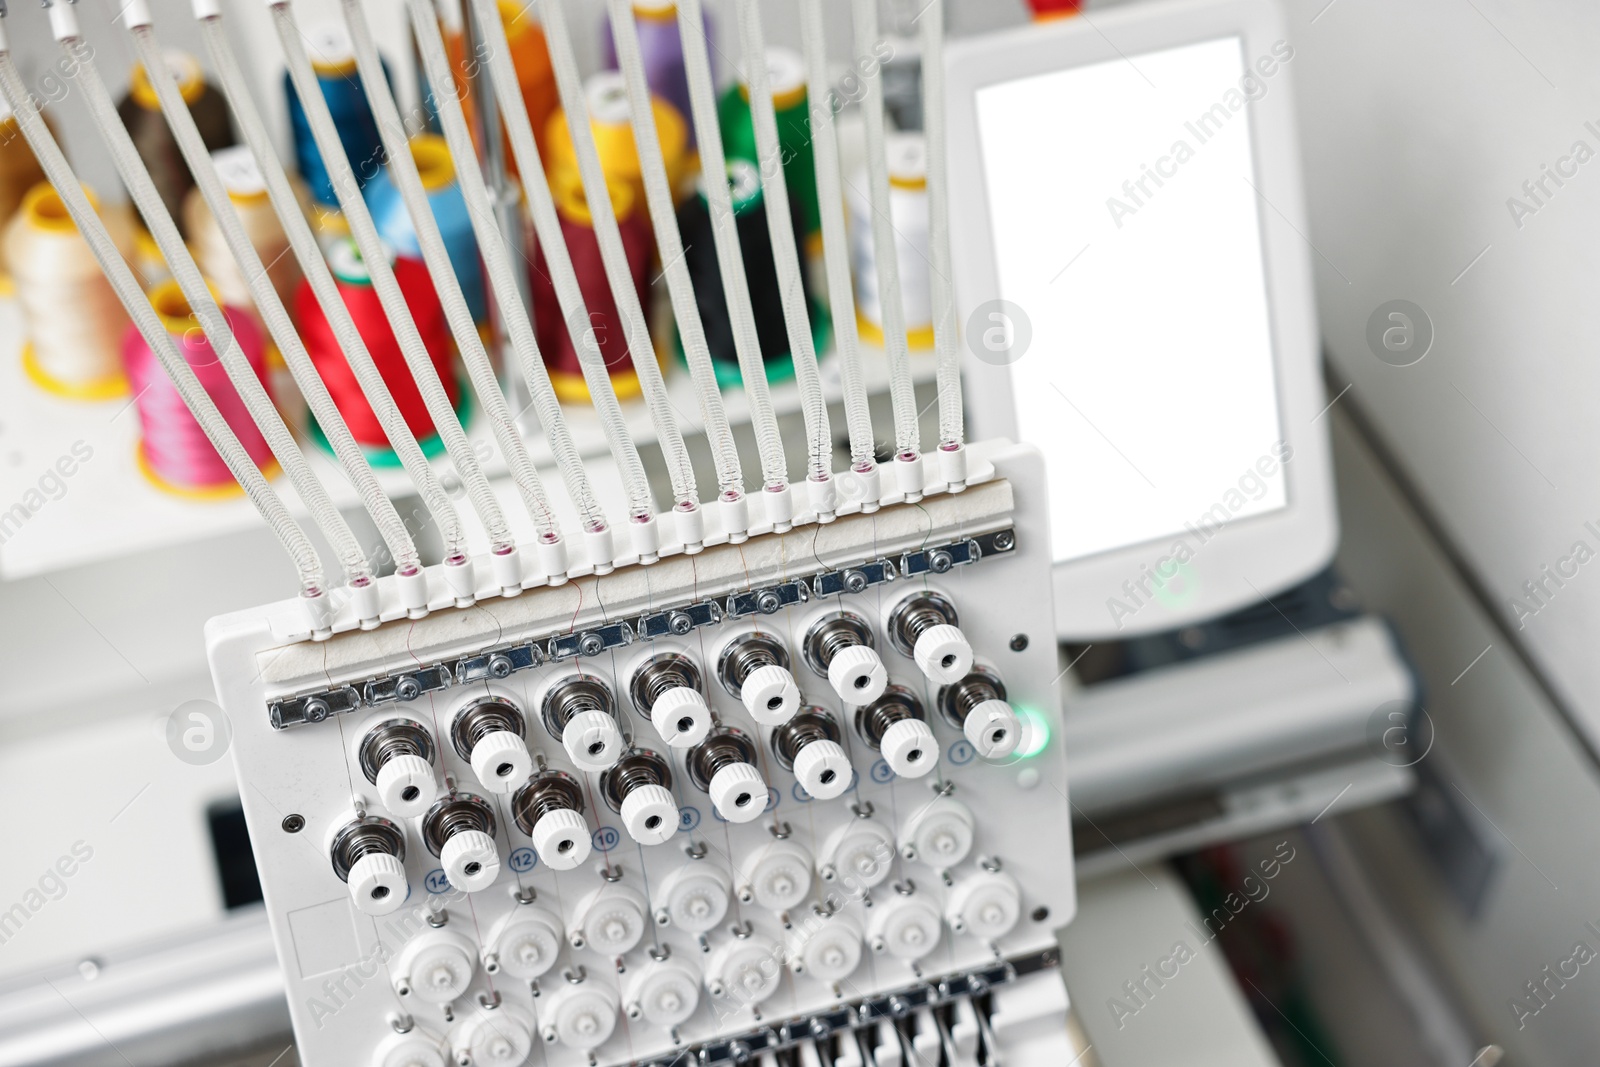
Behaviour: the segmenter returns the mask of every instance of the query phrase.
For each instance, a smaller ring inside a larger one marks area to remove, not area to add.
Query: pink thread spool
[[[173,382],[137,329],[130,329],[124,339],[123,358],[143,430],[137,456],[140,472],[159,489],[183,497],[202,500],[223,499],[243,493],[240,486],[183,401]],[[152,289],[148,297],[179,350],[254,463],[269,476],[276,473],[276,463],[264,438],[211,347],[177,282],[169,280]],[[265,346],[262,334],[251,315],[228,307],[223,311],[235,338],[256,376],[265,383]]]

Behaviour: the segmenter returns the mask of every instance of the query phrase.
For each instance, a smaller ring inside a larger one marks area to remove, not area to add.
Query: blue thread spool
[[[308,52],[338,133],[358,182],[363,186],[382,169],[383,155],[381,137],[361,83],[348,34],[344,27],[330,25],[310,31]],[[337,209],[338,203],[329,174],[312,136],[310,125],[286,71],[284,82],[296,164],[314,199],[320,204]],[[392,88],[393,79],[387,63],[382,65]]]
[[[422,134],[410,139],[409,146],[465,300],[475,322],[481,325],[489,318],[484,273],[473,228],[445,139],[434,134]],[[422,255],[413,220],[396,185],[386,169],[369,181],[363,192],[381,238],[401,256],[420,259]]]

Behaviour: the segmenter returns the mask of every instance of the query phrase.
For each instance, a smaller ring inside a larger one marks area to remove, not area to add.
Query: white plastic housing
[[[631,520],[628,524],[630,541],[633,552],[642,563],[653,563],[659,558],[660,538],[660,527],[657,518],[653,515],[644,521]]]
[[[404,1034],[392,1033],[379,1044],[371,1060],[372,1067],[446,1067],[447,1061],[445,1050],[440,1039],[416,1030]]]
[[[809,973],[813,978],[827,982],[839,982],[850,976],[859,965],[863,954],[862,933],[858,926],[850,919],[841,915],[834,915],[827,918],[809,916],[806,921],[815,927],[805,937],[791,961],[791,966],[798,973]]]
[[[463,556],[454,561],[447,559],[441,568],[457,607],[471,606],[475,599],[476,581],[475,566],[471,557]]]
[[[744,940],[731,940],[714,952],[708,962],[706,984],[709,992],[715,997],[728,999],[740,1005],[756,1005],[769,998],[777,990],[783,969],[781,949],[770,939],[757,935]]]
[[[523,738],[509,731],[497,730],[483,736],[472,749],[471,762],[475,776],[486,791],[500,795],[508,794],[528,778],[533,768],[533,761]]]
[[[854,771],[848,756],[839,744],[830,740],[823,739],[809,742],[794,757],[793,773],[801,785],[812,798],[819,800],[833,799],[848,790],[853,779]]]
[[[769,664],[758,668],[747,675],[741,687],[740,698],[746,709],[758,724],[771,726],[780,725],[792,717],[800,706],[800,692],[792,674],[788,669],[776,664]]]
[[[886,730],[880,742],[880,751],[887,764],[896,775],[907,778],[919,778],[931,772],[938,763],[938,742],[927,723],[919,719],[909,718],[896,722]]]
[[[1020,742],[1022,730],[1020,722],[1010,704],[1004,700],[992,699],[981,702],[969,711],[963,723],[963,733],[979,756],[985,759],[1002,759],[1012,754]]]
[[[593,1049],[604,1043],[615,1030],[618,1008],[616,993],[596,981],[587,981],[576,985],[566,984],[551,993],[541,1007],[543,1023],[542,1035],[547,1042],[558,1042],[568,1047],[583,1050]]]
[[[958,492],[965,488],[967,476],[967,449],[963,446],[948,448],[942,446],[936,450],[938,479],[945,482],[950,492]]]
[[[937,684],[952,684],[963,678],[971,671],[973,663],[973,649],[959,627],[948,624],[938,624],[924,631],[917,639],[913,648],[913,658],[925,677]]]
[[[896,894],[873,908],[868,929],[868,939],[874,951],[905,961],[919,960],[930,953],[938,944],[942,931],[942,918],[935,904],[925,896],[905,896]]]
[[[349,583],[352,607],[356,614],[362,629],[371,629],[379,626],[380,602],[379,586],[376,581],[369,577]]]
[[[414,754],[405,754],[393,757],[384,763],[376,776],[376,787],[382,805],[394,815],[404,818],[421,816],[437,798],[439,791],[432,764],[422,757]]]
[[[547,812],[536,821],[530,836],[535,851],[545,866],[557,871],[573,869],[583,863],[592,851],[591,836],[583,816],[573,809],[563,808]]]
[[[811,887],[813,859],[805,848],[792,840],[778,840],[758,848],[741,866],[746,879],[745,888],[741,890],[741,899],[749,898],[762,907],[775,912],[784,912],[797,906],[805,899]]]
[[[539,539],[535,541],[537,563],[551,585],[561,584],[566,580],[565,575],[569,565],[567,543],[564,539],[557,538],[552,540]]]
[[[484,962],[486,970],[496,967],[515,978],[527,980],[537,978],[549,970],[556,962],[561,949],[562,925],[559,916],[545,908],[535,905],[523,905],[505,915],[491,928],[485,941]]]
[[[562,732],[563,747],[574,764],[583,771],[598,772],[607,769],[620,757],[624,742],[616,721],[611,715],[599,710],[591,710],[578,713],[568,720]]]
[[[585,947],[603,956],[616,957],[631,951],[641,940],[648,927],[648,903],[638,891],[624,884],[607,884],[592,892],[580,903],[576,914],[580,917],[574,941],[574,947]]]
[[[427,570],[419,566],[413,573],[396,573],[395,580],[401,604],[405,609],[407,616],[414,619],[424,617],[428,612],[428,593]]]
[[[441,864],[452,886],[465,892],[477,892],[487,888],[497,879],[500,871],[500,862],[493,837],[481,830],[463,830],[453,835],[445,842],[440,854]]]
[[[922,498],[925,479],[922,455],[907,456],[902,454],[896,456],[893,465],[896,490],[909,502],[916,502]]]
[[[495,581],[501,588],[502,595],[509,597],[522,593],[522,558],[519,549],[514,545],[502,553],[490,553],[491,570]]]
[[[696,970],[684,960],[673,957],[654,962],[635,972],[626,987],[625,999],[629,1018],[642,1018],[651,1025],[662,1027],[676,1026],[687,1020],[694,1012],[699,1003],[700,977]]]
[[[895,854],[894,837],[884,825],[872,819],[857,819],[838,828],[827,838],[820,853],[822,865],[820,872],[825,881],[838,881],[847,887],[871,888],[883,882],[891,872]]]
[[[606,574],[614,571],[614,545],[610,526],[585,531],[583,535],[587,557],[595,574]]]
[[[420,933],[403,947],[395,961],[393,973],[398,993],[403,997],[412,996],[431,1004],[446,1004],[458,998],[467,990],[475,969],[475,953],[473,943],[463,935],[447,929],[428,929]]]
[[[886,689],[888,678],[884,664],[876,651],[864,645],[854,645],[841,650],[829,662],[827,671],[828,681],[840,699],[848,705],[857,706],[868,704],[880,697]]]
[[[643,845],[653,845],[665,842],[677,832],[679,818],[679,810],[670,791],[659,785],[645,785],[634,788],[623,800],[620,813],[626,830],[632,839]]]
[[[953,932],[992,941],[1002,937],[1014,928],[1021,914],[1021,891],[1016,879],[1003,872],[980,871],[959,879],[948,895],[945,915]]]
[[[916,810],[903,824],[901,836],[901,853],[908,860],[920,861],[936,869],[948,869],[963,861],[971,851],[974,842],[975,820],[973,813],[964,803],[951,797],[938,797]]]
[[[357,860],[348,873],[348,890],[357,909],[370,916],[380,916],[392,913],[405,903],[409,890],[403,863],[393,855],[386,853],[369,853]]]
[[[750,523],[748,497],[742,493],[733,498],[719,497],[719,508],[724,529],[731,543],[739,543],[748,540],[748,531]]]
[[[665,743],[674,748],[689,748],[705,739],[712,725],[711,713],[704,696],[694,689],[686,686],[680,686],[669,690],[656,699],[650,710],[652,724]]]
[[[765,809],[768,796],[768,787],[757,768],[748,763],[733,763],[716,772],[709,783],[708,793],[717,812],[730,823],[746,823],[759,818]]]
[[[790,486],[786,484],[778,489],[767,488],[761,494],[766,519],[775,532],[785,532],[791,528],[794,515],[794,496]]]
[[[674,926],[691,934],[705,933],[720,924],[728,911],[731,882],[723,868],[704,862],[694,862],[674,868],[654,891],[653,906],[658,924]]]
[[[517,1067],[525,1062],[533,1046],[533,1026],[531,1016],[519,1008],[503,1004],[495,1009],[474,1008],[452,1032],[451,1043],[458,1063],[469,1063],[476,1067]]]

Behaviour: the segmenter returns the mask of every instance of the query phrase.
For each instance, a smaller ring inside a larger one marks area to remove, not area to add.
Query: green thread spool
[[[772,93],[785,182],[790,199],[798,204],[802,217],[806,251],[815,255],[820,245],[820,219],[804,66],[801,55],[787,48],[769,47],[766,51],[769,82]],[[741,159],[760,165],[761,161],[756,144],[750,107],[748,86],[742,81],[725,92],[719,106],[719,122],[726,157],[730,160]]]

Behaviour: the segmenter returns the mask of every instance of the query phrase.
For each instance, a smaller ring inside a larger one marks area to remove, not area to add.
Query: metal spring
[[[537,775],[517,791],[512,800],[513,819],[524,834],[530,835],[540,818],[553,811],[568,809],[582,813],[584,809],[581,789],[576,781],[564,773],[552,770]]]
[[[808,663],[820,674],[826,675],[828,666],[836,655],[848,648],[857,646],[874,647],[874,641],[870,627],[864,620],[850,612],[842,612],[837,615],[818,621],[807,634],[805,647]]]
[[[422,757],[430,763],[434,762],[433,742],[430,734],[421,724],[409,719],[397,718],[379,724],[369,731],[361,743],[358,758],[363,772],[369,781],[375,784],[378,772],[391,760],[401,755],[414,755]]]
[[[940,709],[946,719],[959,728],[964,724],[967,716],[978,704],[991,699],[1006,700],[1006,690],[999,678],[979,667],[957,682],[941,688],[938,698]]]
[[[735,639],[724,648],[719,659],[718,672],[724,685],[733,695],[738,696],[746,679],[761,667],[776,665],[787,669],[789,665],[788,653],[781,642],[773,635],[761,632],[749,632]]]
[[[334,870],[342,880],[348,880],[349,871],[364,856],[376,853],[392,855],[403,862],[405,855],[403,831],[390,821],[372,815],[364,819],[350,823],[336,834],[330,850]]]
[[[901,600],[890,613],[886,629],[894,646],[905,655],[913,655],[917,639],[931,627],[942,624],[959,625],[959,620],[954,605],[942,593],[926,590]]]
[[[615,701],[609,688],[599,678],[589,675],[574,675],[555,684],[546,694],[543,704],[543,717],[547,730],[559,741],[568,722],[579,713],[598,711],[614,716]]]
[[[464,760],[470,761],[473,748],[488,734],[502,731],[524,736],[524,719],[520,710],[507,700],[499,697],[485,697],[462,708],[455,716],[451,730],[452,743],[458,755]]]
[[[660,755],[647,749],[634,749],[623,756],[617,763],[602,774],[600,785],[609,806],[620,813],[622,801],[636,789],[648,785],[658,785],[671,789],[671,772],[668,764]]]
[[[824,740],[839,741],[841,731],[835,719],[820,708],[804,707],[789,720],[774,729],[771,738],[771,747],[781,766],[786,770],[792,770],[795,759],[804,747],[816,741]]]
[[[856,716],[856,729],[875,750],[880,747],[883,736],[893,724],[908,719],[924,719],[925,715],[920,702],[912,692],[900,686],[891,686],[878,700],[859,709]]]
[[[667,653],[655,657],[640,667],[633,678],[632,693],[635,703],[647,714],[661,696],[674,688],[700,689],[700,674],[693,662],[684,656],[673,653]]]
[[[710,782],[717,772],[725,767],[739,763],[756,764],[756,746],[745,734],[731,728],[723,728],[692,748],[687,755],[686,764],[696,786],[703,792],[708,791]]]
[[[422,834],[429,848],[436,857],[450,838],[464,831],[478,830],[493,836],[495,832],[495,820],[492,808],[481,798],[473,794],[457,793],[439,800],[422,818]]]

